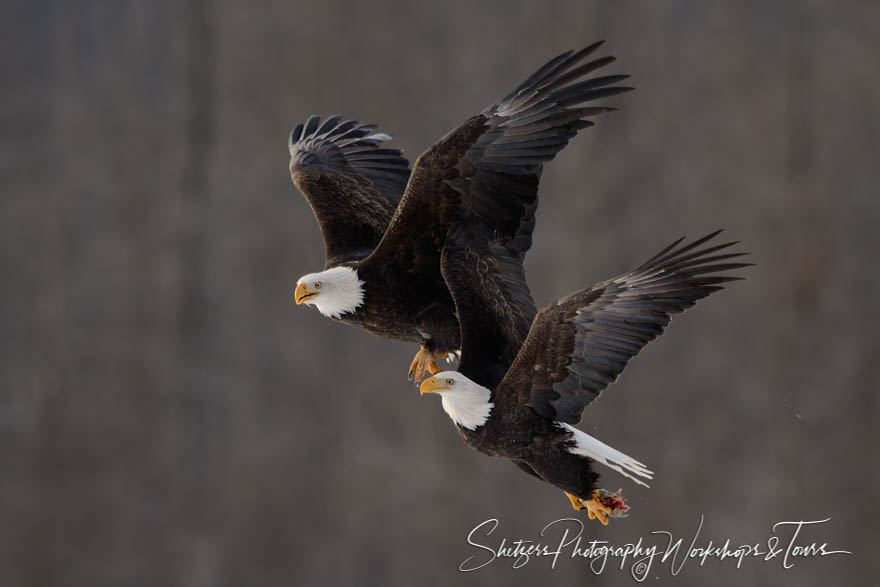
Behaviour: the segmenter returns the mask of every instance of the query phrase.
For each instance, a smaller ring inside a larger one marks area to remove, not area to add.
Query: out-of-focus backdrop
[[[880,573],[878,534],[877,393],[880,386],[878,189],[880,6],[873,2],[446,2],[200,2],[12,2],[2,6],[0,293],[0,585],[16,586],[450,585],[632,584],[614,562],[598,577],[581,560],[534,560],[517,571],[507,559],[466,575],[455,570],[469,555],[486,556],[466,543],[469,530],[488,518],[501,523],[487,543],[537,538],[545,523],[574,514],[561,492],[524,475],[509,463],[477,454],[460,439],[436,398],[421,398],[404,376],[416,346],[384,341],[293,304],[297,276],[321,268],[323,250],[316,221],[288,177],[287,133],[310,114],[342,114],[378,124],[412,160],[437,138],[511,89],[549,57],[600,39],[620,60],[606,71],[632,74],[637,91],[605,101],[622,109],[581,133],[545,170],[535,239],[526,271],[538,305],[631,268],[680,235],[696,237],[722,226],[753,255],[746,277],[679,318],[586,413],[582,428],[649,465],[657,475],[647,490],[602,467],[603,484],[630,497],[632,515],[605,528],[589,522],[587,536],[623,544],[665,529],[688,542],[705,515],[699,546],[706,542],[765,543],[776,521],[832,519],[803,532],[799,544],[818,542],[856,554],[804,559],[784,571],[780,559],[689,563],[673,578],[668,565],[654,565],[648,581],[681,585],[872,584]]]

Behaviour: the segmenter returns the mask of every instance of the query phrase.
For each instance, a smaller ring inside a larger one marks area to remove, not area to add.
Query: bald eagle
[[[506,243],[505,254],[517,258],[512,271],[520,272],[522,258],[531,245],[539,179],[545,162],[550,161],[579,130],[593,125],[588,118],[614,109],[606,107],[585,107],[581,104],[631,90],[615,84],[629,76],[612,75],[582,80],[584,76],[614,61],[610,56],[584,62],[602,43],[596,43],[576,52],[568,51],[548,62],[507,95],[442,138],[418,158],[411,173],[400,151],[380,147],[390,136],[373,132],[375,127],[333,116],[322,123],[314,116],[290,133],[290,169],[293,182],[307,199],[320,225],[325,245],[325,270],[300,277],[294,294],[297,304],[314,305],[323,315],[387,338],[421,343],[421,348],[410,365],[409,376],[419,382],[427,372],[438,373],[437,359],[459,350],[461,343],[455,304],[441,274],[441,255],[448,231],[465,220]],[[535,309],[527,290],[522,291],[522,310],[530,321]]]
[[[720,284],[740,278],[720,274],[749,264],[729,261],[745,253],[722,252],[735,242],[700,247],[716,236],[718,231],[684,246],[681,238],[635,270],[574,293],[547,306],[536,315],[525,335],[517,314],[518,301],[497,293],[525,288],[525,283],[512,284],[495,263],[492,248],[497,246],[489,234],[463,226],[451,233],[443,254],[442,269],[460,317],[462,350],[458,371],[441,372],[423,381],[420,394],[433,393],[442,397],[442,406],[466,441],[481,453],[510,459],[523,470],[563,490],[575,509],[587,508],[588,515],[607,525],[607,515],[629,509],[618,495],[599,489],[592,462],[600,462],[643,486],[654,475],[645,465],[574,427],[581,418],[584,408],[621,374],[630,359],[661,333],[673,314],[680,313],[715,291],[722,289]]]

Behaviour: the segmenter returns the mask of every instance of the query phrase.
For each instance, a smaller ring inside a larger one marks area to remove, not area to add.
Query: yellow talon
[[[565,492],[565,494],[569,499],[574,510],[580,510],[585,507],[580,499],[568,492]]]
[[[599,500],[599,491],[594,489],[591,500],[581,500],[585,508],[586,506],[589,519],[597,519],[603,525],[608,526],[608,516],[612,510],[608,507],[602,504]]]
[[[436,354],[424,345],[422,345],[412,362],[409,369],[409,377],[416,383],[420,382],[426,375],[426,373],[435,374],[441,371],[436,362],[436,357],[441,357],[445,354]]]

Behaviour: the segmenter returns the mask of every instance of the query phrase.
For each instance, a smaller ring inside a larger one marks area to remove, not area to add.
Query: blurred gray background
[[[310,115],[339,113],[381,125],[412,160],[437,138],[504,94],[554,54],[601,39],[620,60],[607,71],[629,73],[637,91],[605,101],[622,109],[581,133],[545,171],[534,246],[527,260],[528,278],[538,305],[631,268],[680,235],[696,237],[722,226],[753,255],[747,277],[678,319],[586,413],[581,428],[646,463],[657,473],[648,490],[602,467],[603,486],[625,489],[633,514],[606,527],[588,523],[589,536],[622,544],[664,529],[688,542],[704,514],[703,539],[766,542],[773,522],[833,518],[801,539],[853,551],[854,555],[801,560],[789,571],[775,561],[689,563],[676,578],[657,565],[648,580],[679,585],[875,584],[878,576],[878,360],[878,184],[880,5],[874,2],[453,2],[446,4],[203,0],[191,2],[3,2],[2,13],[0,291],[0,585],[29,586],[437,585],[633,584],[614,567],[595,577],[582,561],[535,561],[514,572],[508,559],[467,575],[455,570],[475,550],[464,541],[471,528],[490,517],[501,520],[493,539],[536,539],[545,523],[573,514],[562,492],[468,448],[434,398],[421,398],[404,376],[416,346],[389,342],[327,320],[291,299],[296,279],[323,264],[321,235],[306,203],[289,182],[286,142],[290,127]]]

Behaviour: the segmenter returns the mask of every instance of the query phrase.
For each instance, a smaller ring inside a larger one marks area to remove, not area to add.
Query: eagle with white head
[[[498,236],[498,261],[514,283],[520,278],[522,258],[530,247],[535,222],[538,182],[543,169],[580,129],[593,125],[589,118],[614,109],[583,104],[631,90],[617,84],[628,76],[616,75],[582,78],[615,60],[612,56],[586,60],[602,43],[597,43],[580,50],[565,52],[544,65],[507,95],[438,141],[419,157],[411,172],[400,151],[380,145],[391,136],[374,132],[375,126],[331,117],[322,122],[315,116],[292,130],[289,143],[292,181],[307,199],[319,223],[325,244],[325,269],[297,280],[295,302],[314,306],[327,317],[358,326],[379,336],[422,344],[408,371],[416,381],[439,370],[435,359],[455,353],[462,346],[456,306],[444,280],[441,265],[447,233],[465,223]],[[527,328],[536,310],[527,289],[517,293],[516,319]]]
[[[738,279],[722,273],[749,265],[730,261],[744,253],[721,252],[735,242],[698,248],[717,235],[718,231],[681,247],[678,240],[634,271],[582,290],[550,304],[536,315],[525,337],[519,334],[520,328],[507,317],[515,302],[507,297],[487,296],[484,278],[503,285],[502,273],[494,270],[490,235],[460,230],[451,234],[444,257],[444,273],[461,315],[462,353],[458,372],[445,371],[423,381],[420,392],[441,395],[443,407],[467,442],[480,452],[512,460],[522,470],[564,490],[575,510],[586,508],[589,516],[607,525],[609,516],[623,515],[629,508],[620,495],[597,487],[598,474],[592,470],[592,462],[602,463],[642,486],[654,475],[645,465],[574,427],[581,419],[583,410],[610,384],[615,381],[633,356],[664,331],[673,314],[681,313],[701,299],[723,288],[721,284]],[[487,277],[478,276],[476,267],[488,263]]]

